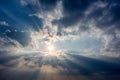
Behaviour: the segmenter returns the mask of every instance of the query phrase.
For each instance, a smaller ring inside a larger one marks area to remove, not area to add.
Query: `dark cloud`
[[[89,5],[90,5],[90,1],[88,0],[83,0],[85,1],[79,0],[77,0],[73,2],[72,0],[63,0],[63,13],[64,17],[63,17],[59,20],[57,21],[65,27],[71,26],[76,24],[77,22],[83,18],[84,14],[84,12]]]
[[[78,0],[74,2],[73,2],[69,0],[65,0],[64,2],[63,0],[63,7],[64,7],[63,11],[64,17],[63,17],[59,20],[54,21],[52,22],[58,24],[62,27],[64,27],[73,26],[79,23],[85,24],[83,25],[78,26],[80,27],[80,31],[86,32],[90,30],[92,27],[96,27],[98,29],[102,30],[105,35],[107,34],[112,36],[115,37],[116,37],[115,34],[115,30],[119,30],[119,21],[120,23],[119,12],[120,6],[118,5],[120,5],[119,1],[115,1],[111,0],[110,1],[106,0],[100,1],[91,1],[87,0],[83,1],[82,0]],[[116,50],[116,53],[119,49],[119,45],[118,42],[119,44],[118,38],[113,38],[113,40],[108,44],[110,44],[109,47],[110,48],[114,50]],[[91,20],[95,21],[93,22],[94,26],[88,26],[92,23],[88,23],[91,21],[93,21]],[[89,12],[86,16],[85,12],[87,11]],[[115,44],[116,43],[118,44]]]
[[[96,27],[102,29],[106,29],[112,26],[113,25],[115,25],[115,28],[119,29],[118,24],[119,26],[119,2],[110,0],[111,1],[103,1],[105,0],[101,1],[93,0],[94,1],[84,0],[86,1],[78,0],[74,1],[74,2],[69,0],[65,0],[64,2],[63,0],[63,12],[64,18],[63,16],[60,20],[56,20],[52,22],[55,24],[56,22],[56,24],[60,24],[64,27],[72,26],[78,24],[76,23],[80,23],[80,20],[84,20],[86,21],[85,23],[86,25],[86,22],[91,21],[91,19],[95,20]],[[91,10],[91,12],[87,15],[85,15],[85,12]],[[94,6],[91,8],[89,7]]]
[[[96,78],[92,80],[94,80],[98,79],[99,80],[102,78],[109,79],[110,76],[111,78],[111,80],[115,79],[119,79],[120,78],[116,76],[119,75],[120,75],[119,73],[120,69],[119,59],[115,60],[118,63],[104,61],[103,59],[90,58],[83,56],[81,56],[75,53],[73,54],[66,54],[68,55],[64,57],[64,60],[58,60],[57,58],[53,57],[54,58],[49,58],[49,56],[43,57],[41,57],[40,53],[28,53],[30,54],[23,55],[9,56],[5,58],[4,57],[5,61],[4,62],[2,58],[0,58],[0,61],[2,61],[0,67],[0,78],[7,80],[9,79],[10,80],[15,79],[13,80],[26,79],[30,79],[36,80],[40,77],[42,78],[46,78],[48,80],[50,74],[50,78],[54,78],[54,76],[61,76],[57,79],[64,77],[65,76],[69,76],[71,80],[73,76],[75,78],[72,80],[77,79],[77,77],[83,76],[88,78],[86,79],[92,79],[89,77],[96,77]],[[13,72],[13,74],[9,74],[12,72]],[[114,62],[114,59],[110,58],[113,60]],[[78,78],[78,80],[81,79],[79,78]],[[114,78],[112,77],[113,75],[114,77]],[[32,57],[35,56],[37,57]],[[109,58],[104,58],[107,59]],[[22,77],[25,76],[27,77]],[[65,80],[67,79],[62,79]],[[69,53],[71,53],[70,51]],[[7,74],[7,78],[6,76]],[[15,77],[16,76],[18,77]]]
[[[44,11],[49,10],[50,10],[54,9],[56,5],[58,0],[39,0],[41,7],[43,11],[46,10]]]

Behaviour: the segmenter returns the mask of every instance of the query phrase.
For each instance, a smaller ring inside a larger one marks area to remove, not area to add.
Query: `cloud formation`
[[[119,80],[120,70],[120,63],[119,65],[120,59],[120,26],[119,28],[120,22],[120,1],[116,0],[74,0],[76,1],[70,0],[13,0],[0,0],[0,79],[5,80],[50,80],[48,79],[55,80],[81,80],[79,79],[86,80],[115,80]],[[50,50],[52,45],[55,50]]]
[[[120,6],[119,7],[120,2],[111,0],[112,1],[105,0],[101,1],[93,0],[91,1],[87,0],[83,1],[81,0],[77,0],[73,2],[72,0],[49,0],[51,1],[45,0],[22,0],[13,2],[9,1],[9,6],[8,4],[5,8],[4,4],[6,4],[6,0],[1,2],[1,6],[0,13],[3,17],[0,17],[0,33],[1,39],[5,39],[9,45],[16,43],[18,43],[14,45],[18,45],[22,48],[38,49],[42,49],[41,45],[42,46],[52,43],[56,43],[57,44],[62,42],[62,41],[67,43],[67,40],[72,41],[75,43],[74,41],[78,42],[78,44],[70,44],[74,46],[79,44],[86,45],[87,45],[85,48],[81,46],[80,48],[84,50],[90,50],[89,45],[90,44],[92,53],[96,52],[96,53],[112,55],[117,54],[115,55],[119,56],[120,44],[118,43],[120,43],[119,39],[120,39],[119,35],[120,35],[119,30],[120,32],[119,25],[120,20],[119,16],[119,12]],[[17,6],[15,10],[10,7],[10,3],[13,7]],[[96,46],[99,45],[96,49],[94,43],[97,43]],[[92,44],[90,43],[95,42]],[[10,8],[9,10],[7,9]],[[5,26],[7,27],[2,27]],[[62,45],[57,45],[60,46]]]

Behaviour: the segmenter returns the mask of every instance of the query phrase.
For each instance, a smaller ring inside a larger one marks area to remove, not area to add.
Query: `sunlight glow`
[[[51,52],[55,50],[55,47],[52,45],[48,45],[47,48],[47,50]]]

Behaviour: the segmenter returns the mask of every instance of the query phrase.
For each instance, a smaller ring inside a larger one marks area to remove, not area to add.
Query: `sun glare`
[[[55,47],[52,45],[48,45],[47,48],[47,50],[51,52],[55,50]]]

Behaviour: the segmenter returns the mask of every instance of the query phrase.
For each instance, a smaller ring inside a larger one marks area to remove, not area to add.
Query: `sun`
[[[51,52],[55,50],[55,49],[54,45],[48,45],[47,48],[47,50]]]

